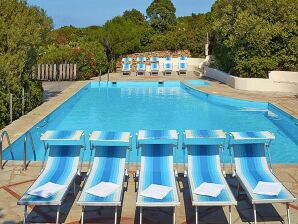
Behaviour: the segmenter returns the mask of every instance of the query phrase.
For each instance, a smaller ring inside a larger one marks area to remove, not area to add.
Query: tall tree
[[[26,100],[26,110],[29,110],[38,105],[42,102],[42,90],[41,83],[36,81],[31,81],[30,78],[32,67],[36,62],[37,53],[36,49],[40,46],[48,43],[48,35],[52,27],[52,20],[48,17],[46,15],[44,11],[36,7],[32,7],[27,5],[26,1],[14,0],[7,0],[3,1],[0,1],[0,80],[0,93],[1,97],[0,104],[0,127],[8,123],[9,119],[8,106],[8,101],[9,93],[13,93],[15,95],[14,99],[14,119],[21,115],[21,109],[20,102],[17,98],[21,96],[22,87],[26,87],[26,92],[30,92],[30,96]]]
[[[174,5],[171,1],[172,0],[153,0],[153,1],[147,9],[146,12],[148,17],[150,21],[151,26],[156,30],[160,32],[163,32],[171,30],[175,27],[176,23],[176,17],[175,12],[176,14],[176,9]]]
[[[242,77],[267,77],[268,71],[273,70],[298,70],[298,0],[238,0],[217,0],[212,9],[213,25],[213,51],[220,69]]]

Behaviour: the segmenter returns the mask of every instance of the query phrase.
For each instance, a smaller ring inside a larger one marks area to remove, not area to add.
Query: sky
[[[145,14],[147,8],[153,0],[27,0],[29,4],[38,6],[42,8],[46,11],[48,16],[52,17],[54,22],[54,27],[57,28],[70,25],[78,27],[84,27],[92,25],[103,25],[106,21],[111,19],[115,16],[121,15],[125,10],[129,10],[134,8],[139,10]],[[178,17],[190,15],[193,13],[204,13],[210,11],[211,7],[215,0],[172,0],[177,10],[176,14]]]

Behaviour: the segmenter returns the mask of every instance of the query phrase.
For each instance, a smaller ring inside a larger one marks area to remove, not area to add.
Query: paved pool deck
[[[36,163],[30,164],[27,171],[23,171],[21,165],[16,163],[8,163],[4,170],[0,174],[0,208],[2,209],[0,217],[0,223],[12,224],[17,223],[22,223],[24,207],[16,205],[17,201],[38,176],[40,168],[40,164]],[[135,186],[133,176],[135,169],[131,167],[130,177],[127,189],[124,194],[124,198],[122,208],[119,208],[119,219],[120,223],[128,224],[139,223],[139,209],[135,207],[136,197]],[[76,179],[77,190],[74,195],[72,188],[61,208],[60,222],[70,224],[80,224],[81,208],[76,203],[79,197],[82,184],[82,180],[85,174],[83,172],[83,176]],[[180,187],[180,198],[181,206],[176,208],[176,224],[188,224],[195,223],[195,211],[191,204],[188,185],[186,178],[180,177],[178,182]],[[257,205],[257,217],[258,223],[270,224],[281,223],[284,219],[287,224],[286,213],[286,208],[284,204],[278,203],[272,205]],[[290,191],[297,197],[298,195],[298,165],[277,165],[273,167],[277,176]],[[201,207],[199,210],[199,217],[200,223],[209,223],[224,224],[228,223],[228,207]],[[253,223],[253,210],[244,193],[239,197],[237,206],[232,208],[232,224]],[[145,208],[143,211],[143,224],[168,223],[172,223],[172,210],[168,208]],[[55,222],[55,217],[56,207],[50,206],[43,206],[33,207],[28,208],[29,214],[28,221],[34,223],[48,223]],[[88,208],[85,217],[85,223],[113,223],[113,208]],[[298,202],[292,203],[290,209],[292,224],[298,224]],[[237,183],[236,179],[228,176],[227,179],[230,187],[236,196]],[[182,173],[182,166],[178,169]],[[86,172],[86,165],[84,169]]]
[[[39,171],[40,163],[31,163],[26,171],[22,170],[21,162],[8,162],[5,167],[0,173],[0,210],[0,223],[20,223],[23,217],[23,207],[15,205],[18,199],[34,181],[38,177]],[[55,94],[50,95],[42,105],[14,122],[5,128],[9,133],[12,142],[24,133],[58,107],[90,81],[78,81],[69,84],[65,87],[66,83],[59,84],[64,87],[59,88],[52,83],[46,83],[58,89]],[[298,96],[294,94],[254,92],[236,90],[217,81],[207,80],[211,84],[207,86],[193,87],[199,90],[215,94],[249,100],[266,101],[270,102],[297,118],[298,118]],[[130,178],[128,186],[128,190],[124,195],[123,207],[120,211],[119,220],[123,223],[138,223],[139,215],[138,210],[135,206],[136,197],[132,175],[135,169],[131,169]],[[177,208],[177,223],[194,223],[194,208],[191,206],[187,182],[183,177],[179,182],[181,189],[180,195],[181,201],[181,206]],[[275,172],[278,177],[293,194],[298,198],[298,164],[296,165],[274,165]],[[258,223],[279,223],[286,218],[286,214],[285,205],[281,204],[258,206]],[[79,223],[81,208],[75,204],[80,194],[77,193],[68,195],[62,209],[61,221],[64,223]],[[198,76],[194,73],[187,74],[187,76],[180,76],[176,75],[170,76],[148,77],[137,76],[123,76],[117,72],[110,75],[110,81],[155,81],[176,80],[185,81],[191,79],[198,79]],[[199,217],[200,223],[227,223],[227,208],[213,207],[208,207],[199,209]],[[253,217],[251,206],[248,202],[246,196],[242,195],[239,200],[238,206],[232,210],[234,224],[243,223],[252,223]],[[54,222],[56,207],[31,207],[29,210],[29,220],[36,223],[43,223]],[[171,210],[167,209],[144,209],[144,223],[171,223]],[[86,215],[86,223],[113,223],[113,210],[106,208],[92,209]],[[292,224],[298,224],[298,202],[294,202],[291,207]],[[233,177],[227,179],[234,193],[236,190],[236,181]],[[77,178],[77,185],[82,185],[81,178]],[[106,81],[107,77],[106,75],[102,77],[102,81]]]

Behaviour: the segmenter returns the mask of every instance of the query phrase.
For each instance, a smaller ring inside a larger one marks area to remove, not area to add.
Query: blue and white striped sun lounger
[[[166,61],[172,61],[172,57],[170,56],[168,56],[163,59]]]
[[[158,63],[159,61],[159,57],[151,57],[150,60],[151,63]]]
[[[53,205],[58,206],[56,219],[56,223],[60,222],[59,221],[59,217],[60,207],[67,193],[77,174],[80,174],[81,167],[80,162],[81,153],[82,149],[85,149],[85,142],[84,138],[83,131],[47,131],[41,136],[41,140],[44,141],[46,148],[45,147],[45,157],[48,149],[49,151],[47,162],[45,168],[42,167],[42,170],[40,175],[30,188],[26,192],[16,204],[25,206],[24,219],[24,223],[26,223],[27,213],[27,206],[30,205]],[[61,190],[55,194],[47,198],[45,198],[28,194],[28,192],[48,183],[50,182],[61,185],[65,185],[65,188]]]
[[[178,65],[178,75],[185,74],[187,73],[187,67],[188,67],[187,63],[183,62],[179,62]]]
[[[137,65],[137,69],[136,74],[138,75],[142,74],[140,75],[145,75],[146,69],[146,64],[142,63],[138,63]]]
[[[173,64],[171,63],[164,63],[164,73],[165,75],[170,74],[171,76],[173,69]]]
[[[130,75],[131,71],[131,65],[129,64],[123,64],[122,67],[122,74],[125,75]]]
[[[158,75],[159,71],[159,64],[157,63],[152,63],[150,67],[151,69],[151,70],[150,74],[153,75]]]
[[[173,165],[173,149],[177,147],[178,141],[178,133],[174,130],[169,130],[165,131],[161,130],[155,130],[150,131],[140,130],[137,136],[138,150],[141,150],[141,167],[139,177],[138,191],[137,196],[137,200],[136,204],[140,209],[140,223],[142,223],[142,207],[173,207],[173,220],[175,224],[175,206],[180,205],[180,202],[177,190],[176,181]],[[172,189],[167,196],[162,199],[156,199],[142,196],[141,192],[150,186],[152,184],[162,185],[165,186],[172,187]]]
[[[137,62],[139,63],[146,62],[146,57],[140,56],[141,57],[137,57]]]
[[[132,58],[128,57],[124,57],[126,58],[122,58],[122,62],[126,63],[130,63],[132,60]]]
[[[91,171],[87,174],[88,177],[78,201],[78,205],[82,206],[81,224],[84,220],[84,208],[87,206],[111,206],[115,207],[115,223],[117,223],[117,209],[121,204],[123,192],[123,187],[125,176],[129,177],[128,176],[128,172],[125,168],[126,156],[127,149],[131,148],[131,137],[130,132],[114,132],[94,131],[91,135],[89,139],[91,144],[91,151],[95,150],[95,154],[93,163]],[[120,186],[120,188],[110,195],[106,197],[99,197],[88,193],[85,191],[94,186],[102,182],[111,182]]]
[[[237,203],[225,179],[220,166],[220,158],[219,154],[223,151],[226,134],[221,130],[186,130],[184,138],[184,145],[188,152],[188,178],[192,201],[192,205],[195,206],[196,214],[196,223],[198,223],[198,215],[197,206],[229,206],[229,223],[231,223],[231,206],[237,204]],[[203,195],[193,194],[194,190],[200,186],[204,182],[224,185],[225,187],[222,191],[217,197],[212,197]]]
[[[253,205],[254,215],[254,222],[257,223],[256,210],[256,204],[273,203],[279,202],[286,203],[287,207],[288,223],[290,223],[290,218],[289,203],[293,202],[297,199],[283,186],[281,191],[277,196],[273,196],[263,195],[252,193],[259,181],[268,182],[280,183],[280,182],[271,171],[271,160],[270,163],[270,169],[266,159],[266,150],[270,160],[270,155],[269,148],[271,141],[275,138],[273,134],[267,131],[261,131],[259,132],[231,132],[230,142],[229,147],[233,149],[234,157],[235,159],[236,175],[241,185],[247,194],[249,198]],[[238,193],[239,191],[240,185],[238,185]]]
[[[188,58],[185,56],[180,56],[179,59],[181,61],[186,61]]]

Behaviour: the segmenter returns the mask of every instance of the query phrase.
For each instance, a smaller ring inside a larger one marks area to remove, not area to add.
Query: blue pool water
[[[248,131],[267,130],[272,132],[276,135],[276,139],[271,146],[271,154],[273,163],[298,163],[298,131],[297,120],[270,104],[266,103],[245,101],[207,94],[193,89],[179,82],[122,82],[106,84],[102,83],[100,89],[98,83],[94,82],[86,86],[42,121],[37,124],[31,130],[37,153],[37,160],[42,160],[44,151],[39,139],[41,134],[47,130],[83,130],[86,136],[94,130],[130,131],[134,135],[140,129],[176,129],[181,133],[186,129],[222,129],[226,131]],[[15,160],[23,160],[23,136],[13,144]],[[33,160],[33,155],[30,144],[27,142],[28,159]],[[131,158],[133,162],[137,161],[135,146]],[[4,159],[11,159],[9,151],[4,150]],[[87,150],[85,154],[85,160],[89,159],[89,145],[87,141]],[[179,148],[178,159],[182,163],[182,150]]]

